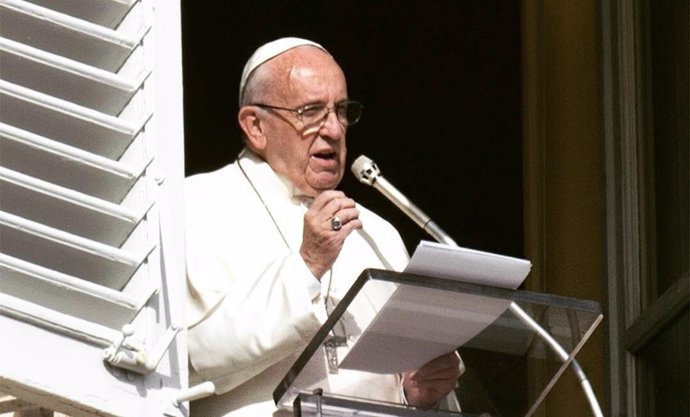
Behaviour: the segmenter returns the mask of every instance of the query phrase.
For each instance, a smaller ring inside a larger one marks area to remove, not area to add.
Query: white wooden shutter
[[[179,0],[0,0],[0,391],[26,402],[75,416],[188,416],[186,403],[177,404],[174,399],[186,389],[187,371],[186,347],[182,336],[184,272],[182,222],[183,145],[180,10]]]

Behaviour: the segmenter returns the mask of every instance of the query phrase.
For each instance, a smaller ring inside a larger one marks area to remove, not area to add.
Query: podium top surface
[[[507,289],[407,273],[368,269],[363,272],[333,311],[274,391],[274,399],[279,407],[290,410],[298,396],[318,392],[365,403],[397,403],[388,396],[393,390],[382,385],[394,383],[404,371],[416,369],[433,358],[455,350],[461,354],[466,371],[460,379],[456,392],[463,415],[530,416],[602,320],[601,308],[597,302],[526,291]],[[338,382],[359,373],[368,382],[364,385]],[[362,314],[362,305],[374,313]]]

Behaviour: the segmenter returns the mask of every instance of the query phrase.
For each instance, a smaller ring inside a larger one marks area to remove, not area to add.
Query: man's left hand
[[[419,369],[415,371],[406,372],[403,376],[403,386],[408,404],[422,408],[432,408],[443,398],[455,388],[458,379],[464,371],[464,365],[456,351],[451,353],[441,356],[429,362]]]

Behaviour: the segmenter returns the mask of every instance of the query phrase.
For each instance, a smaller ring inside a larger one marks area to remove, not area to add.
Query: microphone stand
[[[378,176],[373,185],[376,188],[390,200],[395,201],[397,206],[409,217],[413,219],[418,225],[440,243],[457,246],[456,242],[447,234],[421,210],[410,201],[386,180],[383,176]]]
[[[352,171],[360,182],[372,186],[378,190],[420,226],[439,242],[451,246],[458,247],[454,240],[426,215],[412,203],[380,174],[379,169],[373,161],[362,155],[356,159],[352,166]],[[509,309],[520,321],[537,333],[556,354],[562,362],[567,362],[569,355],[566,350],[549,333],[515,302],[511,302]],[[573,357],[570,364],[578,379],[581,387],[589,403],[592,412],[595,417],[604,417],[602,410],[590,383],[586,375],[577,360]],[[537,406],[533,406],[525,416],[530,417],[534,412]]]
[[[354,162],[351,167],[352,171],[359,181],[367,185],[372,186],[379,191],[418,225],[440,243],[457,246],[454,240],[447,234],[421,210],[408,199],[381,175],[380,171],[374,161],[361,154]]]

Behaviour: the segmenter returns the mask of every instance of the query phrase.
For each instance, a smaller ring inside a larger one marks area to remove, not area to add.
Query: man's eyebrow
[[[316,101],[314,101],[308,102],[302,106],[301,107],[319,106],[323,106],[326,104],[322,101],[318,100]]]

